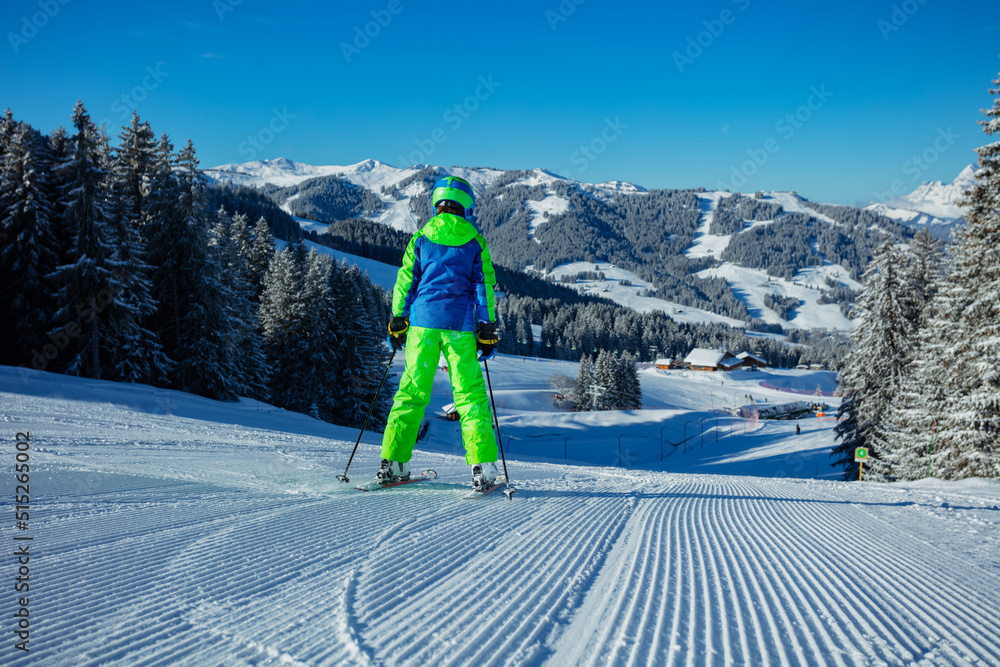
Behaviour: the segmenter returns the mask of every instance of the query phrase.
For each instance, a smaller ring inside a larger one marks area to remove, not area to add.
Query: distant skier
[[[474,207],[473,189],[465,179],[447,176],[436,183],[432,193],[432,205],[437,213],[409,240],[393,291],[391,320],[388,325],[390,342],[396,351],[405,346],[405,367],[384,432],[381,465],[375,481],[386,484],[410,478],[409,465],[442,350],[445,354],[468,463],[472,468],[474,490],[484,490],[493,485],[498,473],[496,465],[498,451],[483,376],[476,350],[482,353],[482,360],[494,357],[497,341],[494,293],[495,273],[485,239],[467,219]]]
[[[799,424],[797,422],[796,427],[796,433],[798,436],[801,432],[801,428]]]

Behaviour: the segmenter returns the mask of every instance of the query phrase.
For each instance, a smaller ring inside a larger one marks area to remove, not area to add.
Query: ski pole
[[[515,489],[510,486],[510,479],[508,473],[502,445],[502,439],[500,435],[498,418],[490,378],[487,361],[484,358],[483,362],[489,390],[495,427],[499,448],[503,463],[505,479],[507,485],[503,493],[511,500],[514,493]]]
[[[340,482],[347,483],[350,481],[347,475],[348,470],[352,462],[360,442],[362,436],[368,424],[371,415],[373,411],[383,385],[388,375],[396,353],[394,348],[387,366],[365,419],[360,433],[346,467],[344,473],[336,477]]]

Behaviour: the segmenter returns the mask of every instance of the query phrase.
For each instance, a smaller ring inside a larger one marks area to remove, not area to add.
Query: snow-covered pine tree
[[[324,420],[349,425],[364,418],[367,403],[359,399],[367,383],[359,360],[350,355],[362,355],[366,352],[358,337],[346,345],[343,340],[352,335],[351,329],[366,326],[367,319],[363,309],[344,314],[338,306],[337,292],[350,282],[343,267],[333,262],[329,256],[306,250],[301,243],[282,249],[275,254],[264,280],[265,288],[261,298],[260,313],[264,345],[272,370],[271,399],[276,405],[315,416]],[[361,299],[355,291],[348,289],[347,301]]]
[[[595,398],[595,410],[601,410],[616,409],[621,403],[620,385],[617,381],[617,357],[603,348],[599,353],[596,361],[595,370],[596,384],[599,388],[598,394]]]
[[[533,353],[534,347],[534,339],[530,321],[526,311],[518,320],[515,334],[517,338],[518,354],[525,356],[529,356]]]
[[[103,141],[82,103],[78,101],[73,111],[73,126],[76,131],[71,140],[71,156],[54,169],[62,185],[58,207],[61,212],[62,231],[69,234],[67,263],[60,266],[51,274],[57,285],[55,327],[50,333],[62,341],[56,362],[69,374],[97,378],[103,377],[102,352],[108,350],[110,326],[106,305],[111,302],[118,287],[114,274],[114,241],[108,223],[108,194],[105,188],[107,181],[102,165],[107,163],[107,158],[101,154]]]
[[[18,123],[14,118],[11,109],[7,106],[2,117],[0,117],[0,159],[5,154],[9,146],[11,140],[17,128]]]
[[[264,277],[267,272],[275,252],[275,240],[264,217],[260,217],[253,229],[249,248],[247,253],[248,277],[255,290],[257,303],[259,303],[261,295],[264,289]]]
[[[17,122],[14,120],[12,110],[7,106],[2,117],[0,117],[0,173],[2,173],[14,132],[17,127]],[[0,236],[0,241],[7,240]],[[1,229],[0,233],[3,233]]]
[[[948,363],[939,356],[944,349],[940,346],[941,334],[949,328],[936,318],[931,320],[931,324],[920,331],[916,357],[908,370],[907,377],[892,401],[888,418],[893,427],[887,434],[889,441],[888,455],[895,479],[909,480],[922,478],[932,473],[929,466],[940,446],[940,438],[936,436],[945,408],[946,385],[943,380],[948,371]]]
[[[246,381],[240,353],[247,338],[246,323],[239,320],[247,308],[234,306],[241,301],[232,288],[233,281],[226,276],[226,257],[210,243],[209,214],[206,208],[205,186],[192,142],[188,140],[177,156],[177,176],[180,187],[179,211],[182,216],[185,239],[182,262],[179,267],[182,291],[185,296],[181,318],[181,333],[176,351],[181,381],[194,393],[222,400],[233,400],[243,393],[259,392],[259,388],[250,386]]]
[[[346,263],[333,263],[330,275],[330,292],[336,315],[337,345],[330,350],[336,355],[335,372],[339,389],[337,393],[337,405],[331,420],[342,425],[360,426],[360,420],[364,419],[367,407],[361,398],[362,391],[366,384],[367,379],[362,359],[355,346],[363,335],[362,322],[358,321],[358,303],[363,297],[357,290],[357,286],[348,273]],[[365,324],[370,324],[364,316]]]
[[[368,278],[360,270],[345,264],[335,264],[331,283],[337,310],[337,333],[341,343],[337,346],[339,361],[338,373],[343,390],[335,422],[344,425],[360,427],[373,400],[388,359],[387,349],[384,344],[384,333],[388,315],[382,307],[385,299],[383,294],[376,294]],[[372,414],[372,426],[376,430],[382,427],[388,414],[393,393],[391,385],[383,388]]]
[[[246,216],[236,212],[232,217],[229,224],[229,237],[228,237],[242,262],[244,276],[249,283],[250,279],[250,268],[251,246],[252,241]]]
[[[616,353],[611,353],[611,359],[613,367],[614,387],[612,393],[612,401],[608,408],[614,410],[621,410],[628,409],[628,399],[626,395],[627,387],[627,373],[625,353],[620,356]]]
[[[957,259],[953,245],[948,262],[947,275],[934,302],[936,307],[927,328],[928,348],[928,369],[937,376],[929,379],[926,394],[933,396],[934,400],[927,401],[928,417],[935,424],[933,453],[928,449],[926,474],[945,479],[951,479],[956,469],[948,462],[957,458],[965,443],[949,436],[949,432],[956,424],[952,410],[953,406],[965,396],[969,371],[968,356],[970,337],[966,312],[971,304],[971,291],[964,282],[957,280]]]
[[[917,232],[910,244],[909,262],[907,268],[911,275],[910,281],[915,290],[914,296],[917,302],[916,306],[919,312],[919,327],[922,328],[931,314],[930,305],[941,284],[944,253],[942,240],[933,236],[926,227]]]
[[[852,355],[841,377],[841,386],[853,397],[845,411],[852,411],[849,420],[838,425],[836,433],[841,442],[830,454],[845,464],[845,479],[855,478],[858,471],[849,445],[869,447],[868,480],[886,480],[892,477],[888,455],[883,455],[882,449],[887,446],[884,433],[890,427],[886,418],[893,395],[898,392],[913,354],[911,347],[917,319],[915,303],[905,268],[906,261],[902,251],[888,238],[876,251],[864,275],[852,318],[860,322],[852,335],[853,345]],[[856,433],[846,433],[848,423],[856,429]]]
[[[868,444],[859,425],[859,415],[858,403],[860,396],[857,392],[849,392],[843,398],[837,414],[838,421],[834,429],[835,439],[837,443],[831,451],[831,455],[834,459],[830,466],[843,470],[843,480],[850,481],[858,479],[858,464],[854,462],[856,449],[860,447],[867,447]],[[842,373],[840,385],[841,391],[845,390],[844,377]]]
[[[69,136],[63,127],[59,125],[47,138],[48,157],[51,167],[69,157],[71,145]]]
[[[559,340],[555,328],[555,319],[553,315],[549,314],[544,316],[542,322],[539,340],[539,356],[551,358],[555,356],[559,347]]]
[[[144,219],[143,236],[147,244],[147,259],[152,268],[152,295],[157,303],[157,311],[150,317],[150,328],[159,335],[165,353],[171,360],[177,360],[176,349],[181,330],[182,297],[179,276],[185,242],[183,235],[185,231],[179,206],[181,194],[180,185],[175,176],[176,158],[173,146],[165,132],[160,137],[144,203]],[[175,371],[171,377],[175,386],[180,384]]]
[[[245,247],[246,226],[244,217],[238,214],[231,217],[221,208],[210,233],[210,245],[221,268],[220,279],[223,292],[228,295],[225,318],[228,324],[223,328],[232,334],[232,339],[226,345],[226,350],[232,350],[235,354],[232,392],[239,396],[263,399],[267,397],[268,369],[260,334],[259,311],[255,296],[255,290],[248,277],[246,260],[241,251],[241,246]]]
[[[262,398],[267,398],[267,388],[270,372],[267,363],[260,334],[259,311],[259,284],[255,282],[251,273],[253,254],[253,243],[246,217],[238,213],[233,215],[230,230],[230,241],[241,262],[240,279],[235,283],[240,286],[237,292],[238,299],[237,311],[248,313],[241,317],[242,354],[244,358],[252,357],[253,361],[245,370],[245,378],[249,388],[248,396]],[[273,238],[270,251],[273,255]]]
[[[349,271],[362,296],[360,304],[365,309],[366,317],[362,331],[363,339],[357,344],[365,363],[365,381],[362,394],[365,405],[370,405],[375,398],[375,393],[382,378],[391,353],[390,347],[386,344],[385,327],[391,316],[391,293],[373,282],[367,272],[356,266],[350,266]],[[370,423],[373,429],[381,430],[386,423],[395,392],[391,385],[394,376],[390,375],[386,380],[386,385],[375,402]]]
[[[620,363],[622,370],[623,386],[622,384],[623,409],[640,409],[642,405],[642,393],[641,386],[636,365],[637,361],[636,357],[630,353],[626,352],[622,357]]]
[[[496,305],[497,325],[497,329],[499,336],[499,341],[497,345],[497,351],[502,354],[516,354],[516,347],[515,332],[509,327],[514,324],[517,317],[516,313],[511,311],[509,300],[500,300]]]
[[[179,197],[176,223],[180,237],[173,242],[177,247],[176,279],[178,284],[176,308],[179,312],[178,330],[171,356],[178,362],[178,375],[182,389],[214,398],[230,397],[222,371],[233,361],[234,351],[226,349],[223,344],[228,323],[225,299],[220,297],[221,285],[221,267],[214,260],[215,254],[209,252],[209,238],[204,196],[197,159],[190,141],[178,152],[175,176],[178,182]]]
[[[146,225],[150,262],[153,267],[153,293],[159,307],[152,318],[166,353],[177,364],[172,383],[182,390],[222,400],[234,399],[242,385],[239,355],[235,343],[240,337],[235,325],[231,307],[233,296],[222,279],[221,259],[209,246],[208,219],[204,185],[194,148],[189,140],[175,158],[168,138],[164,135],[161,139],[147,197],[150,220]]]
[[[151,192],[152,180],[157,158],[157,145],[155,136],[148,122],[141,121],[137,113],[133,111],[130,124],[122,127],[119,135],[120,143],[115,155],[113,172],[116,188],[115,196],[121,201],[126,219],[136,230],[145,224],[144,215],[147,209],[146,198]]]
[[[304,388],[297,381],[302,361],[300,357],[299,338],[305,316],[303,300],[303,272],[292,246],[286,246],[274,254],[264,281],[264,288],[260,303],[260,322],[263,346],[271,375],[269,391],[272,402],[280,406],[301,405]]]
[[[530,316],[526,310],[523,302],[517,296],[511,296],[499,301],[497,305],[497,317],[499,325],[500,340],[498,351],[505,354],[528,355],[532,353],[534,342],[530,324]]]
[[[72,237],[70,231],[64,228],[65,218],[59,204],[61,197],[60,193],[66,191],[66,184],[63,179],[68,175],[57,168],[69,160],[72,152],[72,143],[65,129],[60,126],[47,137],[46,142],[45,162],[47,171],[44,186],[47,200],[52,203],[51,231],[55,239],[54,249],[57,255],[56,266],[69,263],[70,242]]]
[[[596,380],[596,376],[592,357],[585,353],[581,358],[576,382],[578,390],[576,397],[576,409],[579,411],[590,411],[595,409],[595,396],[594,387]]]
[[[916,323],[913,345],[914,355],[898,390],[891,401],[885,437],[889,441],[885,452],[896,479],[909,480],[925,477],[928,473],[928,464],[934,445],[934,426],[940,419],[943,409],[944,392],[941,378],[949,360],[942,358],[941,334],[951,328],[941,320],[931,323],[936,313],[948,311],[947,305],[936,296],[942,284],[943,253],[940,240],[936,239],[925,229],[918,232],[910,246],[907,269],[911,275],[912,293],[916,301]]]
[[[311,249],[304,259],[298,259],[303,263],[302,288],[300,294],[302,317],[290,343],[292,352],[297,358],[292,371],[301,390],[296,392],[289,409],[306,412],[315,406],[315,416],[326,421],[332,421],[342,400],[342,394],[351,391],[338,382],[338,341],[336,333],[337,321],[330,285],[330,277],[334,262],[329,256]]]
[[[51,229],[52,208],[45,185],[45,165],[41,158],[44,148],[41,138],[26,124],[19,124],[8,139],[4,137],[0,165],[0,285],[0,310],[4,315],[4,324],[0,329],[0,364],[30,366],[33,355],[32,349],[40,350],[51,342],[44,337],[52,324],[53,305],[49,275],[57,266],[57,244]],[[1,123],[5,125],[14,122],[6,116]]]
[[[949,351],[953,356],[941,432],[941,452],[932,463],[937,475],[953,479],[961,479],[974,476],[1000,478],[1000,331],[1000,241],[1000,141],[992,141],[977,149],[979,164],[975,182],[961,203],[965,211],[965,224],[958,230],[948,288],[954,293],[953,304],[961,304],[961,337]],[[989,93],[996,98],[991,108],[982,111],[987,119],[979,121],[988,136],[1000,134],[1000,74]]]
[[[107,167],[109,199],[108,215],[109,227],[115,248],[114,262],[117,285],[112,301],[108,305],[109,335],[112,341],[108,370],[108,378],[127,382],[160,383],[167,379],[173,364],[165,354],[157,333],[147,328],[147,323],[158,307],[152,295],[151,266],[146,262],[147,248],[140,232],[146,220],[143,203],[145,189],[143,185],[152,170],[155,148],[152,131],[133,114],[132,124],[122,128],[120,147]]]

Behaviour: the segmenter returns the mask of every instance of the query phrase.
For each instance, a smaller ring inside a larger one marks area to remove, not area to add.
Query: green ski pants
[[[498,452],[483,374],[478,362],[475,333],[410,326],[406,333],[405,366],[384,433],[381,455],[384,459],[403,462],[410,461],[425,409],[429,402],[435,374],[442,350],[447,361],[456,410],[460,414],[462,435],[468,464],[497,461]]]

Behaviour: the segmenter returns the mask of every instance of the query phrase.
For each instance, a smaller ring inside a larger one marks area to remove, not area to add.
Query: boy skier
[[[497,448],[483,375],[478,363],[477,350],[482,352],[482,359],[492,359],[498,340],[494,296],[495,274],[485,239],[467,219],[474,207],[473,189],[465,179],[447,176],[436,183],[432,192],[432,205],[437,213],[409,240],[393,291],[389,338],[394,351],[405,346],[405,369],[385,428],[381,453],[381,465],[375,481],[386,484],[410,478],[409,464],[442,350],[446,358],[457,411],[460,417],[467,462],[472,468],[474,490],[487,490],[497,478]]]

